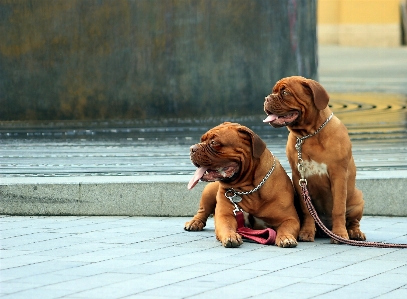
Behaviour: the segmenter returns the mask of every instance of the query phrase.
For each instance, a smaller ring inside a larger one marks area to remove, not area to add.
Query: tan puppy
[[[330,118],[332,112],[328,106],[329,97],[326,91],[317,81],[297,76],[282,79],[276,83],[270,95],[265,98],[264,109],[268,116],[264,121],[275,127],[287,126],[290,132],[287,143],[286,152],[292,171],[293,182],[298,194],[302,194],[299,184],[300,174],[297,167],[298,160],[298,152],[295,147],[298,138],[303,137],[303,142],[301,147],[304,175],[308,183],[308,188],[310,196],[319,216],[325,225],[332,230],[335,234],[347,239],[366,240],[365,236],[359,228],[359,223],[362,217],[364,203],[362,192],[355,187],[356,167],[353,159],[350,139],[346,127],[335,115]],[[301,199],[301,205],[304,215],[298,240],[307,241],[314,241],[316,229],[314,221]]]
[[[193,145],[190,149],[191,160],[198,169],[188,185],[189,189],[193,188],[199,181],[217,181],[207,185],[203,191],[198,212],[191,221],[185,223],[185,230],[192,231],[202,230],[206,223],[207,218],[214,213],[216,238],[226,247],[237,247],[243,243],[241,236],[237,232],[237,223],[233,212],[234,206],[225,195],[228,189],[232,188],[236,191],[251,191],[259,185],[274,166],[270,176],[258,190],[248,195],[241,195],[241,201],[237,203],[242,210],[254,217],[249,217],[252,227],[256,229],[270,227],[277,231],[276,245],[283,247],[295,247],[300,225],[298,215],[294,206],[294,191],[291,181],[278,161],[266,148],[266,144],[252,130],[235,123],[224,123],[204,133],[199,144]]]

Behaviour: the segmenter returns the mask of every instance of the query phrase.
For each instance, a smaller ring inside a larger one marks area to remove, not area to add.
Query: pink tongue
[[[188,189],[191,190],[199,181],[201,179],[208,168],[204,167],[201,167],[197,169],[190,181],[188,185]]]
[[[269,114],[266,119],[263,120],[263,122],[267,123],[272,122],[276,119],[278,119],[278,116],[273,114]]]

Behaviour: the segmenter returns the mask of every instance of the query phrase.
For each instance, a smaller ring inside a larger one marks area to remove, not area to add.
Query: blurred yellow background
[[[403,33],[402,28],[402,9],[405,12],[405,0],[318,0],[318,9],[317,13],[318,25],[318,39],[320,44],[328,44],[346,46],[375,47],[394,47],[402,45],[402,37]]]

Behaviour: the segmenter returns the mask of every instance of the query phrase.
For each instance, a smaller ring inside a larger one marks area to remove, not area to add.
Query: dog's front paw
[[[295,237],[289,234],[286,235],[278,236],[277,236],[275,244],[276,245],[283,248],[292,248],[297,246],[297,241]]]
[[[348,240],[349,238],[349,236],[346,230],[334,230],[333,228],[332,233],[344,239]],[[340,244],[342,243],[331,238],[331,243],[334,244]]]
[[[314,242],[315,238],[315,230],[300,230],[298,239],[299,241],[308,242]]]
[[[228,236],[222,237],[217,237],[218,240],[222,242],[222,245],[226,248],[232,248],[239,247],[243,242],[242,237],[237,233],[231,232]]]
[[[205,226],[205,222],[204,224],[202,221],[194,219],[193,219],[190,221],[185,223],[184,228],[184,230],[189,231],[202,231]]]
[[[348,232],[349,238],[353,240],[364,241],[366,240],[366,237],[364,233],[359,229],[355,229],[351,230],[348,230]]]

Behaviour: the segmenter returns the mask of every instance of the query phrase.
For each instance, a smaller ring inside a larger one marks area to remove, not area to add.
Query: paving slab
[[[215,238],[213,218],[209,219],[206,228],[200,232],[185,232],[182,225],[190,218],[186,217],[158,217],[98,216],[42,217],[0,216],[0,297],[5,298],[210,298],[273,298],[279,296],[294,296],[298,298],[337,298],[341,296],[360,298],[404,298],[407,290],[407,249],[364,248],[345,245],[331,245],[329,239],[318,239],[314,242],[300,242],[296,248],[281,248],[246,242],[239,248],[223,248]],[[360,225],[370,241],[378,241],[407,243],[407,217],[394,217],[364,216]]]

